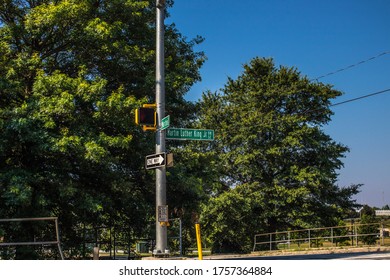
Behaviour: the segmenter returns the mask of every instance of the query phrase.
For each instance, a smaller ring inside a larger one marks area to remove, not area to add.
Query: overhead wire
[[[336,103],[329,105],[332,107],[348,103],[353,102],[358,100],[363,99],[377,95],[382,94],[388,92],[390,92],[390,88],[388,89],[387,89],[376,92],[362,96],[355,98],[351,99]]]
[[[367,59],[361,61],[354,64],[352,64],[343,68],[341,68],[335,71],[331,72],[310,80],[311,81],[319,80],[320,79],[336,74],[347,70],[360,65],[368,62],[378,58],[385,55],[390,54],[390,50],[389,50],[376,55]]]
[[[390,54],[390,50],[378,54],[376,55],[361,61],[350,65],[345,67],[318,77],[310,80],[311,81],[317,81],[320,79],[339,73],[348,70],[352,68],[368,62],[388,54]],[[372,93],[366,95],[336,103],[329,105],[332,107],[352,102],[362,99],[368,98],[374,96],[385,93],[390,91],[390,89],[387,89],[383,90]]]

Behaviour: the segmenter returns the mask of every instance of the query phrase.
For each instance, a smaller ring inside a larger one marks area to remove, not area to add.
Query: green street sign
[[[161,128],[159,129],[163,130],[167,129],[170,125],[170,117],[169,115],[165,117],[161,120]]]
[[[168,128],[166,132],[166,139],[179,140],[196,140],[213,141],[214,139],[214,130],[198,129],[175,128]]]

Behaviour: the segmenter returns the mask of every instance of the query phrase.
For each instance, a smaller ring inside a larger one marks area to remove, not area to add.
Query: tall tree
[[[113,225],[130,228],[135,236],[145,234],[146,225],[154,216],[154,191],[152,174],[143,169],[144,156],[154,151],[154,133],[145,133],[134,125],[134,109],[144,103],[154,103],[155,73],[155,1],[124,0],[38,1],[5,0],[0,2],[0,217],[32,217],[50,215],[59,216],[62,228],[63,238],[67,246],[76,246],[81,239],[80,230],[83,224],[88,226]],[[185,100],[184,96],[190,86],[201,78],[198,71],[204,60],[203,52],[195,53],[193,47],[203,39],[186,40],[173,25],[166,27],[167,85],[167,109],[185,118],[191,115],[194,106]],[[6,237],[21,236],[20,232],[15,232]],[[174,1],[167,1],[168,5],[172,5]]]
[[[214,176],[219,179],[220,189],[204,208],[203,219],[210,236],[220,244],[232,244],[231,240],[225,240],[227,236],[240,238],[239,246],[232,249],[248,249],[254,233],[267,232],[312,226],[328,226],[335,225],[342,214],[356,204],[351,195],[358,193],[358,185],[342,188],[336,185],[338,169],[342,167],[342,159],[349,148],[332,140],[321,128],[331,120],[332,111],[330,110],[331,100],[342,94],[328,85],[310,81],[293,68],[282,67],[276,68],[272,59],[255,58],[245,65],[243,73],[235,80],[230,78],[221,92],[203,94],[199,116],[199,122],[201,126],[215,129],[216,141],[203,148],[205,153],[209,153],[220,172]],[[227,212],[218,210],[221,208],[236,207],[234,218],[223,218]],[[214,224],[219,219],[225,220],[227,224]],[[235,232],[233,228],[240,228],[240,232]],[[245,207],[240,203],[245,201]],[[234,232],[227,234],[226,230]]]

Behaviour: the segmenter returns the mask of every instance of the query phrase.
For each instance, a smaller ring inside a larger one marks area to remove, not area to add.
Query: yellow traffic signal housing
[[[135,123],[138,125],[142,125],[144,131],[151,130],[156,131],[157,121],[156,104],[143,104],[143,107],[136,109],[135,114]]]
[[[156,113],[155,109],[151,108],[139,108],[137,109],[136,110],[136,124],[141,125],[152,126],[156,126]]]

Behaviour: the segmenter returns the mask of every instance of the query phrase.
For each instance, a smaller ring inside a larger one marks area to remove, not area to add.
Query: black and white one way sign
[[[166,163],[165,156],[167,154],[163,153],[158,153],[160,154],[155,154],[146,156],[145,161],[145,168],[148,169],[152,169],[161,167],[165,166],[165,161]]]

